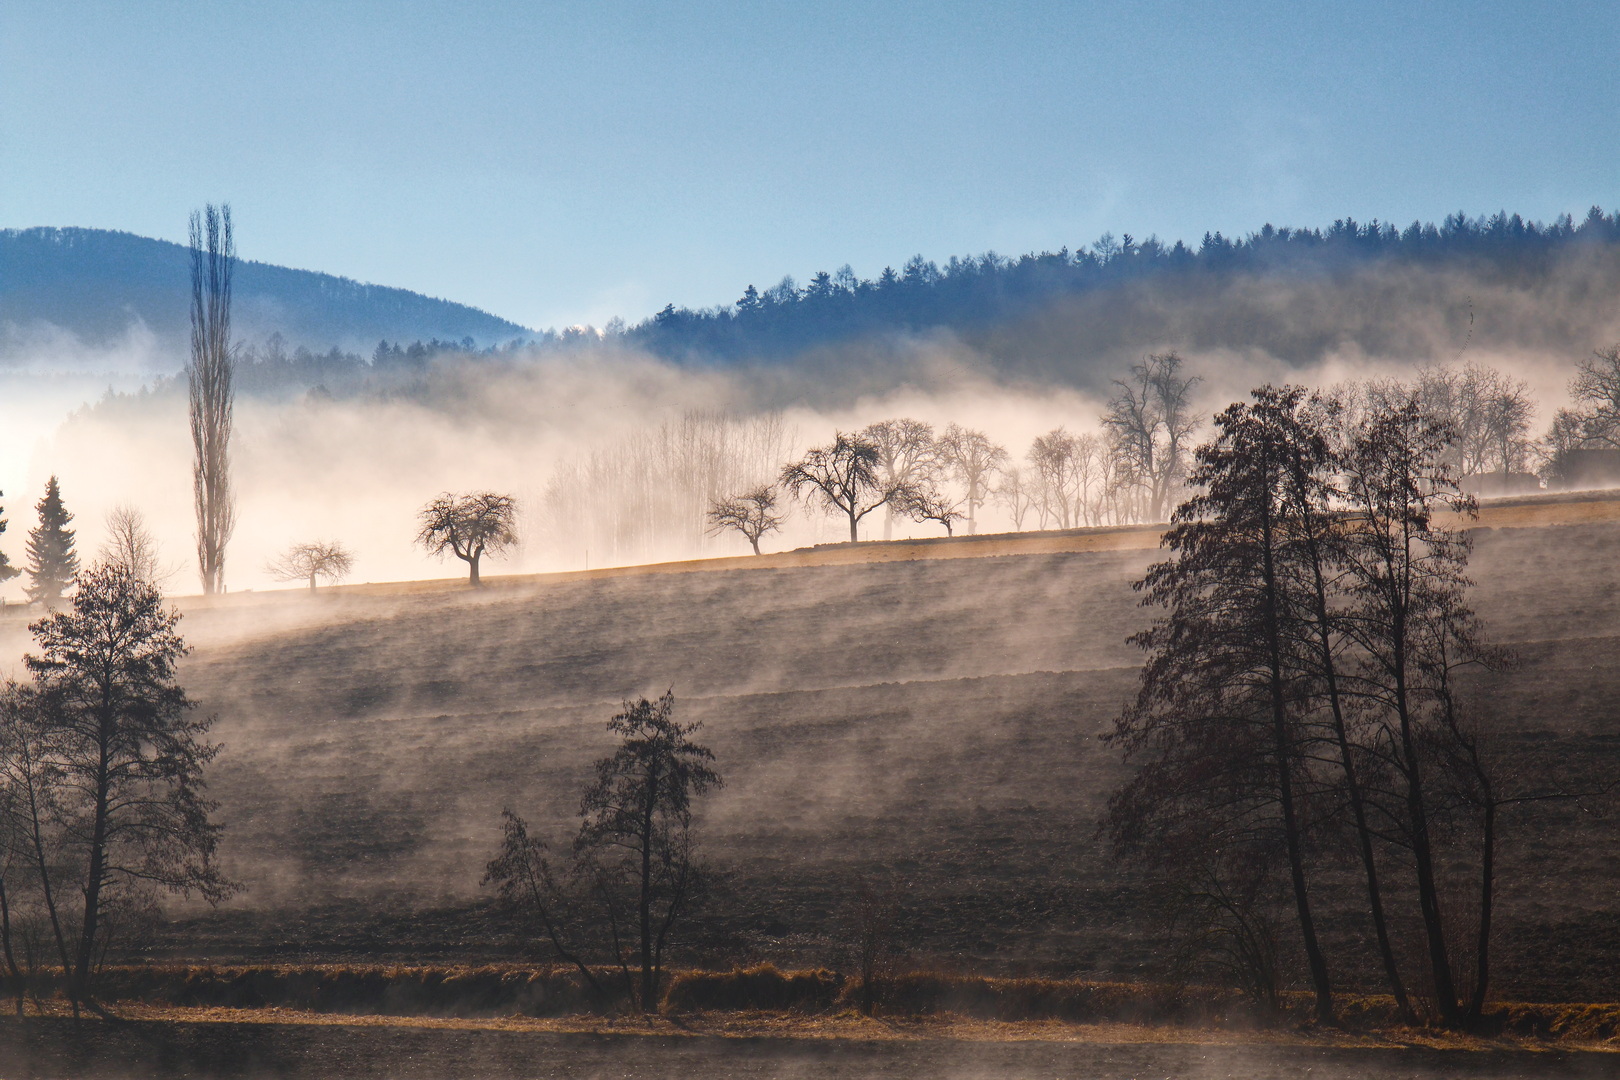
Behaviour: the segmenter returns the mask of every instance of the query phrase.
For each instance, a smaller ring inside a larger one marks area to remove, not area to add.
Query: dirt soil
[[[850,1015],[828,1018],[754,1014],[618,1021],[438,1021],[223,1010],[164,1011],[124,1007],[118,1022],[58,1018],[0,1019],[0,1075],[7,1079],[144,1080],[148,1078],[417,1078],[622,1077],[928,1077],[945,1080],[987,1077],[1132,1078],[1148,1075],[1189,1080],[1296,1078],[1598,1077],[1612,1075],[1614,1052],[1503,1041],[1440,1039],[1417,1033],[1376,1037],[1306,1032],[1239,1033],[1117,1025],[997,1024],[950,1019],[898,1022]]]
[[[1163,943],[1137,868],[1116,864],[1096,833],[1107,796],[1126,774],[1117,753],[1099,741],[1134,688],[1139,655],[1124,640],[1147,620],[1129,585],[1157,555],[1152,546],[1100,546],[1083,549],[775,567],[751,559],[724,573],[591,572],[474,591],[441,583],[182,603],[194,651],[181,674],[226,747],[211,770],[226,869],[246,890],[218,911],[180,905],[145,954],[155,959],[227,962],[470,962],[540,958],[496,912],[479,878],[498,841],[500,810],[517,809],[558,846],[567,845],[590,764],[612,745],[603,725],[625,698],[675,689],[679,716],[700,721],[727,783],[700,806],[702,843],[726,884],[690,925],[672,963],[721,966],[767,960],[793,968],[847,961],[846,899],[859,880],[894,881],[902,894],[901,943],[912,964],[935,969],[1074,977],[1151,977]],[[1535,503],[1534,518],[1572,523],[1476,530],[1476,602],[1492,638],[1516,650],[1521,667],[1473,686],[1500,731],[1497,751],[1526,775],[1581,781],[1620,774],[1620,522],[1608,520],[1620,500]],[[1495,986],[1502,997],[1528,1001],[1611,1000],[1620,963],[1620,817],[1549,803],[1506,818]],[[1322,877],[1323,929],[1337,956],[1371,956],[1352,872]],[[29,646],[21,622],[0,622],[0,655],[18,656]],[[1334,974],[1344,988],[1376,985],[1377,972],[1350,967]],[[1415,965],[1418,928],[1396,927]]]

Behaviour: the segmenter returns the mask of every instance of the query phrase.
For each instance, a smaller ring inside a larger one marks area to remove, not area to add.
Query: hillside
[[[1476,218],[1454,213],[1439,225],[1414,222],[1402,230],[1386,222],[1340,219],[1327,228],[1262,228],[1242,238],[1208,234],[1195,244],[1106,236],[1093,244],[1008,258],[991,253],[933,262],[920,255],[871,279],[821,272],[801,286],[790,277],[767,289],[749,285],[737,302],[699,310],[667,308],[627,332],[630,342],[667,357],[744,361],[767,357],[792,365],[836,366],[852,351],[870,363],[882,362],[900,341],[920,339],[964,346],[1006,375],[1097,387],[1146,351],[1217,353],[1302,367],[1333,358],[1448,362],[1464,352],[1576,357],[1613,342],[1620,330],[1610,299],[1620,287],[1620,216],[1594,208],[1579,223],[1566,216],[1544,225],[1504,213]]]
[[[705,846],[730,881],[694,928],[686,959],[831,963],[843,954],[839,915],[854,883],[872,876],[900,881],[906,946],[918,962],[990,971],[1139,974],[1157,950],[1138,872],[1116,865],[1095,837],[1097,814],[1122,773],[1117,754],[1097,741],[1134,685],[1138,657],[1123,641],[1144,619],[1128,584],[1155,555],[1142,548],[699,573],[580,576],[489,590],[355,591],[192,605],[183,628],[197,647],[182,674],[226,746],[213,771],[227,868],[248,890],[218,912],[187,915],[161,943],[160,954],[245,959],[468,959],[510,957],[509,929],[491,914],[477,879],[495,844],[501,808],[516,808],[564,844],[591,761],[610,746],[603,725],[624,697],[674,689],[682,716],[700,720],[727,783],[703,807]],[[1498,750],[1523,768],[1611,774],[1620,763],[1620,672],[1611,661],[1620,642],[1620,523],[1477,531],[1477,603],[1495,638],[1519,652],[1522,668],[1481,688],[1505,731]],[[1554,803],[1509,820],[1500,915],[1498,992],[1507,997],[1603,1000],[1620,953],[1615,822]],[[1332,937],[1363,934],[1355,903],[1336,903],[1325,918]],[[23,649],[20,622],[6,623],[4,648]]]
[[[189,333],[189,252],[184,246],[121,232],[76,228],[0,229],[0,348],[11,339],[26,341],[45,324],[70,332],[92,348],[117,343],[137,321],[179,356]],[[471,339],[480,347],[531,335],[526,328],[471,307],[401,289],[361,283],[327,274],[293,269],[243,259],[238,265],[233,316],[234,336],[255,341],[278,331],[293,345],[306,345],[318,351],[337,345],[369,355],[379,339]]]

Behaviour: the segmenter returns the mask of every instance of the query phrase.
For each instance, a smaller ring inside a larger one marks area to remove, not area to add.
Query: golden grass
[[[563,968],[496,965],[441,967],[368,965],[160,966],[112,968],[103,978],[101,995],[118,1017],[176,1023],[248,1023],[391,1026],[476,1030],[802,1038],[1084,1042],[1511,1049],[1562,1047],[1620,1051],[1620,1003],[1503,1004],[1492,1007],[1484,1032],[1465,1033],[1399,1024],[1391,999],[1375,995],[1342,997],[1339,1027],[1325,1028],[1310,1022],[1306,995],[1291,995],[1283,1017],[1259,1017],[1235,992],[1219,988],[1053,979],[1009,979],[912,971],[885,982],[875,1017],[856,1011],[857,983],[825,969],[783,971],[766,964],[726,971],[673,972],[660,1014],[644,1017],[617,1004],[604,1010],[583,991],[575,974]],[[47,997],[41,1011],[55,1015],[67,1010],[60,997]]]
[[[849,1009],[821,1015],[763,1010],[700,1012],[645,1017],[637,1015],[545,1017],[405,1017],[376,1014],[336,1014],[281,1008],[178,1007],[138,1002],[116,1002],[111,1010],[119,1019],[178,1024],[262,1024],[570,1034],[884,1041],[949,1040],[967,1042],[1052,1042],[1107,1045],[1178,1045],[1401,1049],[1406,1048],[1478,1051],[1575,1049],[1620,1052],[1617,1042],[1567,1037],[1551,1040],[1508,1033],[1490,1037],[1423,1028],[1364,1031],[1297,1026],[1240,1029],[1186,1025],[1111,1022],[1077,1023],[1052,1020],[994,1021],[951,1014],[924,1016],[866,1016]],[[49,1011],[63,1015],[66,1007],[57,1002]]]

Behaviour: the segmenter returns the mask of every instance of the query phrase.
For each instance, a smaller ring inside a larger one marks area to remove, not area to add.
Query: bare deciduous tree
[[[1200,378],[1180,374],[1184,362],[1175,352],[1149,356],[1144,362],[1133,365],[1129,380],[1115,380],[1116,393],[1109,401],[1102,421],[1110,433],[1128,482],[1138,485],[1143,495],[1143,511],[1151,521],[1164,521],[1186,477],[1192,438],[1201,424],[1191,410],[1190,394]]]
[[[1576,376],[1570,386],[1571,397],[1576,401],[1585,422],[1583,436],[1590,444],[1620,447],[1620,343],[1595,352],[1593,356],[1579,362]]]
[[[143,514],[132,505],[120,503],[109,512],[105,520],[106,538],[99,552],[100,562],[125,567],[139,579],[160,585],[174,574],[175,569],[162,569],[158,542],[146,526]]]
[[[932,484],[908,487],[895,501],[899,510],[918,523],[934,521],[944,526],[948,536],[954,535],[954,523],[963,519],[965,515],[960,509],[961,503],[951,499]]]
[[[316,591],[318,578],[336,582],[348,574],[352,568],[353,554],[340,543],[328,541],[294,544],[267,565],[267,571],[279,581],[307,581],[310,592]]]
[[[1279,508],[1298,452],[1299,430],[1277,422],[1279,414],[1292,415],[1298,400],[1267,387],[1256,392],[1256,404],[1235,403],[1216,417],[1217,437],[1197,451],[1196,495],[1176,511],[1174,524],[1163,540],[1171,558],[1152,566],[1136,587],[1166,613],[1131,640],[1148,652],[1138,697],[1123,713],[1110,739],[1142,759],[1142,769],[1110,802],[1115,839],[1126,849],[1148,837],[1217,837],[1223,850],[1252,849],[1254,858],[1285,864],[1321,1021],[1333,1020],[1332,989],[1307,882],[1307,793],[1301,788],[1310,766],[1310,737],[1295,704],[1311,682],[1294,661],[1302,632],[1296,598],[1300,554]]]
[[[486,491],[467,495],[443,493],[423,508],[419,515],[422,525],[416,541],[434,555],[449,552],[469,565],[469,584],[480,585],[480,563],[483,555],[500,555],[518,540],[515,528],[517,504],[511,496]]]
[[[1581,481],[1571,463],[1579,451],[1609,451],[1620,449],[1620,343],[1599,351],[1578,363],[1576,376],[1568,387],[1575,407],[1560,409],[1555,413],[1550,429],[1540,442],[1539,451],[1543,462],[1541,473],[1549,482],[1560,486]]]
[[[932,425],[909,417],[882,421],[869,425],[860,434],[877,449],[877,476],[883,486],[897,489],[919,484],[931,478],[938,464],[938,460]],[[893,521],[900,508],[891,503],[885,507],[883,540],[892,540]]]
[[[747,493],[718,501],[711,506],[707,515],[711,525],[711,535],[732,529],[739,531],[749,542],[755,555],[760,555],[760,540],[766,534],[779,529],[786,515],[776,514],[777,496],[774,485],[763,485]]]
[[[860,1009],[870,1016],[883,992],[883,985],[891,976],[897,952],[897,928],[900,912],[900,889],[891,878],[862,877],[858,882],[846,905],[844,916],[845,928],[850,938],[854,963],[860,982]]]
[[[1036,486],[1021,468],[1015,466],[1003,469],[993,493],[997,501],[1007,508],[1015,530],[1022,531],[1026,518],[1035,507],[1036,500],[1034,490]]]
[[[777,413],[743,417],[715,411],[689,411],[652,427],[641,427],[609,445],[595,447],[560,462],[546,483],[539,514],[549,549],[561,556],[572,551],[576,560],[588,550],[592,564],[644,561],[652,557],[683,557],[703,552],[711,524],[706,515],[717,500],[770,483],[779,471],[793,438]]]
[[[1036,482],[1033,493],[1034,503],[1043,528],[1054,522],[1060,528],[1069,529],[1073,523],[1075,438],[1060,427],[1035,438],[1027,455]]]
[[[1417,391],[1374,410],[1352,437],[1345,453],[1346,581],[1354,605],[1346,621],[1359,651],[1359,678],[1365,697],[1380,706],[1370,716],[1376,753],[1391,776],[1389,802],[1401,809],[1396,818],[1412,860],[1436,1006],[1446,1023],[1458,1023],[1463,1014],[1439,871],[1442,865],[1433,754],[1448,744],[1446,688],[1455,665],[1495,662],[1479,640],[1477,620],[1466,605],[1466,568],[1471,542],[1465,533],[1442,524],[1441,511],[1472,517],[1475,503],[1459,492],[1446,454],[1453,437],[1447,425],[1429,414]]]
[[[838,432],[832,445],[810,449],[802,460],[783,467],[780,483],[797,498],[808,497],[819,501],[827,512],[847,516],[851,543],[858,541],[859,522],[874,510],[887,506],[906,489],[899,482],[885,482],[879,472],[880,455],[876,446],[863,436]]]
[[[586,791],[581,804],[582,827],[574,848],[605,875],[630,882],[641,979],[638,999],[644,1012],[655,1009],[664,956],[672,927],[684,914],[701,885],[702,869],[695,859],[691,834],[692,799],[721,784],[721,778],[710,765],[714,753],[691,740],[701,724],[675,721],[673,693],[667,691],[656,703],[643,699],[629,704],[607,726],[622,741],[614,754],[596,762],[596,782]]]
[[[1008,455],[1005,448],[992,442],[984,432],[963,428],[952,422],[937,442],[937,455],[940,461],[965,487],[964,505],[969,535],[977,533],[977,511],[990,496],[992,476],[1007,463]]]
[[[1455,473],[1462,477],[1499,472],[1504,474],[1521,473],[1527,469],[1533,445],[1529,432],[1536,408],[1527,383],[1488,366],[1472,364],[1460,368],[1430,367],[1421,372],[1415,388],[1425,412],[1451,432],[1451,442],[1446,455]]]
[[[191,363],[187,369],[190,428],[194,451],[193,484],[197,529],[197,555],[204,594],[223,592],[226,547],[235,528],[235,504],[231,484],[229,446],[233,422],[235,360],[230,335],[230,312],[235,253],[230,207],[209,205],[201,212],[193,212],[190,222],[191,292]]]

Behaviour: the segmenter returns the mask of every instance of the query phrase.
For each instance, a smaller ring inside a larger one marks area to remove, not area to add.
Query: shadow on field
[[[1614,1054],[1205,1046],[1193,1044],[989,1043],[930,1040],[887,1041],[576,1034],[281,1024],[85,1022],[51,1018],[23,1021],[0,1019],[0,1056],[6,1077],[46,1080],[207,1080],[211,1078],[366,1078],[498,1080],[535,1077],[579,1078],[772,1077],[928,1077],[939,1080],[1032,1076],[1105,1080],[1149,1075],[1183,1080],[1316,1078],[1593,1077],[1612,1075]]]

